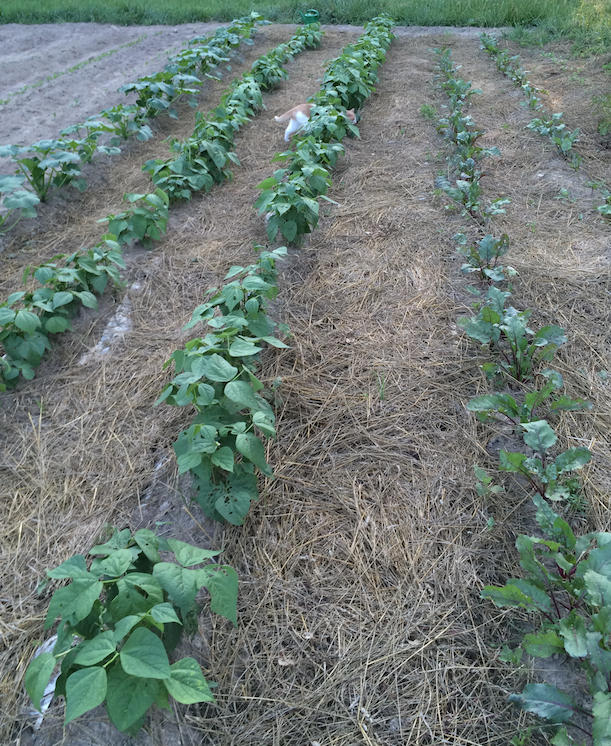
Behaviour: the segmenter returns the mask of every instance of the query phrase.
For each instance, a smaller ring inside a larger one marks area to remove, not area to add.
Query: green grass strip
[[[559,33],[570,25],[581,4],[580,0],[457,0],[430,0],[424,3],[419,0],[379,0],[373,3],[362,0],[310,0],[305,4],[296,0],[269,0],[255,3],[250,0],[208,0],[204,3],[199,0],[44,0],[4,0],[0,17],[1,23],[49,23],[81,21],[133,25],[173,24],[203,21],[215,21],[224,22],[255,9],[274,22],[301,22],[300,12],[310,8],[319,11],[321,23],[365,24],[374,14],[389,13],[400,25],[421,25],[494,26],[539,24],[554,29]]]

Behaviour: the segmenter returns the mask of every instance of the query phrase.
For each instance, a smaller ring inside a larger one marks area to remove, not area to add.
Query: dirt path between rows
[[[261,363],[264,381],[283,378],[277,412],[279,437],[268,453],[276,474],[243,526],[206,535],[240,575],[239,628],[203,614],[192,652],[218,687],[218,705],[182,707],[154,716],[136,743],[143,746],[256,744],[260,746],[436,746],[440,744],[505,744],[516,733],[517,713],[506,697],[533,676],[527,667],[515,670],[497,660],[501,642],[517,643],[518,632],[496,608],[478,598],[482,585],[520,574],[513,545],[517,533],[532,530],[523,490],[498,473],[496,434],[465,411],[469,397],[489,390],[478,365],[485,360],[459,333],[455,319],[469,312],[470,299],[451,237],[473,227],[432,190],[435,176],[445,168],[446,142],[420,113],[421,104],[445,105],[434,85],[433,46],[450,44],[462,75],[483,91],[470,108],[476,123],[488,131],[484,144],[500,146],[502,157],[486,161],[485,195],[511,197],[512,203],[493,229],[511,235],[510,261],[520,272],[513,290],[517,306],[533,308],[536,322],[565,325],[571,341],[556,358],[570,394],[594,402],[592,414],[566,413],[555,424],[562,442],[582,439],[592,448],[595,464],[584,472],[592,516],[570,515],[574,527],[609,530],[611,388],[599,371],[611,371],[609,233],[581,182],[541,139],[523,128],[528,119],[519,95],[497,72],[470,30],[466,33],[399,36],[390,49],[374,96],[364,106],[359,139],[347,139],[329,195],[337,204],[323,208],[321,226],[285,266],[275,311],[292,329],[291,350],[267,350]],[[33,379],[3,395],[0,413],[0,563],[6,570],[0,599],[2,726],[21,745],[128,745],[100,718],[71,723],[62,742],[62,705],[53,706],[38,737],[32,734],[20,683],[35,640],[40,640],[49,591],[39,598],[35,589],[46,568],[93,545],[105,524],[136,526],[156,520],[173,520],[185,541],[201,539],[201,512],[182,500],[182,485],[176,481],[171,445],[190,415],[168,407],[151,408],[166,379],[161,365],[187,337],[180,331],[207,288],[220,282],[230,265],[252,262],[252,240],[266,243],[265,226],[253,209],[258,182],[277,168],[269,159],[283,147],[282,129],[271,119],[317,89],[323,63],[357,35],[349,29],[328,32],[319,51],[304,53],[289,64],[290,80],[264,99],[267,107],[235,140],[240,161],[233,181],[172,209],[168,235],[152,251],[128,250],[127,291],[105,294],[98,314],[86,312],[58,342]],[[193,113],[185,106],[177,122],[159,119],[154,138],[93,169],[90,191],[50,202],[29,231],[12,236],[3,256],[2,296],[16,289],[24,267],[96,240],[102,230],[96,220],[119,208],[123,192],[151,186],[139,168],[146,159],[168,151],[165,136],[184,137],[193,127]],[[125,297],[130,299],[133,326],[108,355],[79,363],[101,338],[104,327]],[[474,492],[473,462],[487,468],[507,491],[493,501]],[[257,56],[290,34],[271,26],[233,68],[237,76]],[[201,109],[215,106],[223,84],[212,84]],[[575,190],[575,203],[557,199],[562,185]],[[157,510],[143,510],[156,484]]]

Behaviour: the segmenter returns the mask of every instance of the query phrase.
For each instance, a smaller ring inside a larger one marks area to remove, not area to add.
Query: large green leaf
[[[210,550],[197,547],[175,539],[168,539],[168,544],[170,548],[174,553],[177,560],[183,567],[189,567],[197,564],[201,564],[204,561],[220,554],[220,550]]]
[[[63,291],[59,291],[53,294],[52,304],[54,309],[70,303],[75,298],[71,292]]]
[[[33,334],[41,324],[40,320],[37,314],[26,310],[19,310],[16,315],[14,322],[17,327],[29,334]]]
[[[123,670],[130,675],[143,678],[165,679],[170,677],[170,667],[166,651],[160,638],[151,631],[143,627],[139,627],[134,630],[121,650],[120,659]]]
[[[211,457],[212,464],[221,468],[231,473],[234,469],[234,463],[235,463],[233,450],[227,446],[223,446],[216,451]]]
[[[0,307],[0,326],[8,325],[14,321],[16,316],[16,312],[10,308],[4,307]]]
[[[488,598],[494,602],[496,606],[523,607],[530,611],[542,609],[540,605],[533,597],[536,594],[530,592],[526,593],[520,588],[515,585],[509,583],[504,587],[486,586],[481,593],[481,598]],[[540,592],[540,589],[532,589]],[[548,606],[552,603],[548,600]]]
[[[534,713],[555,723],[567,722],[578,708],[569,696],[555,687],[547,684],[528,684],[522,693],[510,695],[509,700],[519,705],[523,710]]]
[[[47,571],[46,573],[49,578],[56,579],[65,579],[69,578],[76,579],[80,578],[82,579],[86,578],[92,580],[97,579],[87,571],[86,562],[83,555],[75,555],[65,561],[55,568]]]
[[[209,575],[205,584],[211,596],[211,610],[218,614],[223,616],[228,619],[237,627],[237,607],[238,585],[238,577],[236,572],[231,566],[221,566],[212,570]]]
[[[52,654],[48,652],[42,653],[32,660],[26,672],[24,682],[26,690],[32,701],[35,708],[40,711],[40,701],[49,682],[56,664],[56,657]]]
[[[258,411],[253,413],[252,419],[254,424],[266,435],[270,437],[273,437],[277,434],[274,426],[275,422],[274,415],[266,412]]]
[[[255,355],[263,349],[248,341],[237,338],[229,348],[229,354],[233,357],[247,357]]]
[[[611,651],[601,647],[600,644],[603,635],[599,632],[586,632],[587,643],[587,647],[589,658],[589,662],[608,680],[611,675]]]
[[[90,613],[94,602],[98,599],[104,585],[96,579],[77,579],[67,586],[56,591],[51,600],[45,621],[45,629],[49,628],[61,613],[64,620],[68,620],[73,615],[76,621],[81,621]]]
[[[254,435],[250,433],[241,433],[236,438],[236,447],[245,457],[259,468],[265,475],[272,476],[272,471],[265,460],[265,450],[262,442]]]
[[[586,641],[586,631],[583,619],[579,616],[574,614],[569,617],[561,619],[559,623],[559,633],[564,639],[564,646],[567,653],[572,657],[577,658],[584,658],[588,653]]]
[[[250,409],[258,409],[258,403],[253,390],[252,386],[244,381],[231,381],[225,385],[224,393],[229,399],[237,404]]]
[[[213,702],[215,701],[208,684],[202,673],[199,665],[195,659],[188,657],[178,661],[171,666],[171,674],[170,678],[164,680],[164,684],[171,696],[179,702],[185,704],[190,704],[209,701]]]
[[[107,708],[110,719],[119,730],[124,731],[139,720],[156,700],[160,685],[159,681],[134,677],[125,673],[120,665],[116,665],[109,671],[108,678]]]
[[[597,549],[591,551],[587,561],[579,563],[577,573],[582,578],[586,570],[592,570],[603,575],[611,580],[611,542],[606,543],[602,546],[599,540]]]
[[[154,563],[160,561],[159,548],[159,541],[154,532],[148,529],[139,529],[134,535],[134,540],[149,560]]]
[[[591,452],[586,447],[575,447],[577,448],[572,448],[560,454],[554,461],[559,473],[580,469],[591,460]]]
[[[592,708],[592,712],[594,717],[592,729],[592,740],[593,746],[611,746],[611,694],[599,691],[594,694],[594,702]]]
[[[51,333],[63,333],[69,328],[70,324],[68,319],[62,316],[55,316],[46,320],[44,326],[45,330]]]
[[[86,666],[90,666],[100,662],[116,651],[116,644],[113,631],[105,631],[100,634],[91,640],[87,640],[80,644],[78,648],[78,653],[75,659],[75,664]]]
[[[212,381],[223,382],[232,380],[238,374],[238,369],[236,368],[219,355],[215,353],[206,358],[206,364],[204,370],[206,377]]]
[[[523,423],[522,426],[526,432],[523,437],[526,444],[539,453],[543,453],[553,446],[557,442],[557,437],[545,419],[528,423]]]
[[[596,607],[611,606],[611,581],[603,575],[592,570],[587,570],[584,576],[588,595],[590,600]]]
[[[184,616],[193,606],[197,593],[197,589],[194,572],[172,563],[159,562],[153,567],[153,574],[159,581],[164,590],[168,593],[169,600],[176,606],[180,608]]]
[[[182,624],[175,611],[171,603],[168,602],[154,606],[150,611],[151,615],[158,623],[173,623]]]
[[[65,725],[81,715],[95,708],[103,702],[107,693],[107,676],[105,668],[95,666],[79,670],[69,676],[66,682],[66,700]]]
[[[115,643],[117,643],[130,632],[133,627],[140,622],[142,618],[142,614],[134,614],[125,616],[117,621],[113,633],[113,639]]]
[[[537,634],[526,634],[523,641],[522,646],[527,654],[540,658],[547,658],[555,654],[563,653],[564,649],[564,644],[561,638],[552,630],[547,632],[541,632]]]
[[[118,577],[127,571],[133,561],[132,552],[128,549],[120,549],[110,554],[106,559],[100,560],[95,560],[96,573],[100,575],[105,575],[112,578]]]

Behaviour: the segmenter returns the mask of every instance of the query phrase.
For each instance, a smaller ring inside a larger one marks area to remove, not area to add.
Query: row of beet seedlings
[[[23,276],[24,284],[31,276],[41,287],[15,292],[0,306],[0,340],[6,353],[0,360],[0,387],[15,387],[20,377],[32,380],[45,352],[51,349],[50,335],[70,330],[70,319],[82,305],[93,309],[97,308],[96,294],[102,294],[109,280],[121,286],[120,269],[125,267],[121,247],[137,239],[147,247],[160,238],[167,225],[169,202],[190,198],[192,192],[207,191],[215,184],[231,178],[230,164],[239,162],[233,150],[235,133],[262,107],[262,91],[272,90],[286,74],[282,66],[300,51],[320,45],[320,27],[297,30],[288,43],[280,45],[255,61],[251,70],[232,83],[222,97],[220,106],[204,118],[198,111],[193,135],[184,142],[173,141],[173,150],[179,153],[173,159],[147,162],[142,169],[150,172],[157,189],[153,194],[127,194],[124,198],[135,207],[119,214],[107,216],[108,231],[93,248],[80,250],[69,255],[57,255],[40,267],[27,269]]]
[[[53,593],[45,622],[45,630],[61,619],[55,637],[37,651],[26,672],[25,687],[37,710],[44,712],[54,697],[63,696],[66,700],[65,723],[104,703],[111,722],[120,730],[133,735],[141,728],[151,704],[169,709],[169,695],[182,704],[215,701],[197,660],[188,657],[171,664],[167,655],[174,650],[184,629],[191,633],[197,629],[197,594],[204,586],[209,591],[211,610],[237,624],[237,575],[231,567],[212,563],[201,566],[220,553],[158,536],[153,531],[124,529],[88,552],[95,557],[88,570],[84,555],[76,555],[47,573],[48,579],[71,579],[71,583]],[[262,106],[261,90],[270,90],[287,75],[281,66],[299,52],[319,45],[322,34],[319,26],[311,26],[256,61],[249,72],[231,84],[220,105],[208,118],[198,117],[195,131],[177,158],[163,164],[168,173],[155,172],[173,198],[179,199],[231,176],[226,167],[234,145],[234,135]],[[103,252],[104,243],[113,255],[104,257],[122,266],[120,244],[133,238],[156,239],[165,228],[169,198],[159,187],[155,195],[146,195],[143,208],[110,218],[110,227],[117,233],[104,236],[100,245],[91,250]],[[256,266],[233,272],[249,295],[248,308],[264,308],[265,299],[276,293],[274,262],[283,250],[261,255]],[[53,278],[50,292],[71,294],[70,304],[89,290],[75,290],[75,282],[83,282],[83,274],[73,267],[58,268],[51,263],[33,271],[40,282]],[[258,457],[263,445],[253,434],[239,428],[236,415],[234,428],[249,462],[264,468]],[[251,343],[246,351],[237,337],[231,341],[232,361],[246,357],[244,367],[255,382],[253,353],[260,349]],[[225,381],[229,363],[219,354],[202,358],[207,365],[208,381]],[[263,434],[273,432],[273,411],[257,402],[258,415],[251,418]],[[225,393],[233,393],[235,412],[248,405],[241,377],[237,374]],[[261,312],[257,317],[260,341],[286,346],[272,335],[273,323]],[[235,297],[229,289],[224,306],[214,297],[209,307],[237,314]],[[201,384],[195,396],[196,407],[212,401],[213,386]],[[200,174],[210,173],[210,179],[181,181],[186,163]],[[47,324],[47,315],[69,303],[51,307],[38,304],[36,318]],[[217,447],[215,461],[229,469],[226,449]],[[91,252],[80,252],[67,259],[81,267]],[[104,264],[104,272],[118,282],[118,273]],[[71,282],[68,290],[59,290],[56,285],[60,281]],[[160,552],[171,553],[175,562],[164,561]],[[219,332],[217,343],[227,336]],[[134,199],[144,195],[126,195]]]
[[[543,136],[547,136],[556,147],[559,154],[566,159],[575,170],[579,168],[583,160],[582,156],[575,152],[574,144],[578,142],[580,132],[579,127],[571,131],[566,125],[562,112],[547,113],[539,94],[546,92],[532,84],[528,78],[528,72],[522,67],[519,55],[512,56],[505,50],[499,47],[494,37],[484,33],[481,37],[483,49],[495,60],[498,69],[513,81],[524,93],[528,98],[528,107],[539,112],[540,116],[532,120],[526,127]],[[598,212],[607,220],[611,215],[611,188],[595,179],[591,179],[589,185],[594,189],[598,189],[605,202],[597,207]]]
[[[196,37],[190,41],[188,47],[170,58],[164,70],[152,76],[144,76],[134,83],[122,86],[118,92],[138,94],[136,103],[128,105],[121,104],[106,110],[82,123],[70,126],[61,131],[60,139],[45,139],[29,145],[0,145],[0,158],[10,158],[16,169],[15,175],[0,177],[0,196],[4,195],[0,217],[0,232],[8,230],[22,217],[36,217],[35,205],[45,201],[56,190],[69,184],[81,191],[88,185],[81,174],[82,164],[91,163],[95,154],[115,155],[121,152],[118,145],[134,135],[140,140],[146,140],[154,136],[147,122],[163,112],[177,119],[175,105],[180,98],[187,97],[191,106],[197,106],[197,86],[201,86],[205,77],[218,78],[210,73],[221,64],[229,62],[229,55],[243,42],[253,44],[251,37],[260,25],[270,23],[254,11],[248,16],[233,21],[229,27],[217,30],[214,35]],[[100,138],[110,136],[109,145],[100,145]]]
[[[574,474],[592,459],[588,448],[571,448],[558,453],[556,433],[548,422],[560,411],[589,410],[590,404],[562,395],[563,381],[560,373],[544,366],[567,339],[561,328],[549,325],[535,332],[530,328],[531,310],[520,311],[506,303],[511,296],[509,279],[517,273],[497,263],[508,249],[508,237],[486,234],[471,246],[463,234],[458,234],[459,252],[467,260],[461,269],[482,281],[483,289],[468,288],[477,297],[474,317],[458,319],[468,336],[494,358],[482,367],[495,392],[472,399],[467,406],[483,422],[499,422],[509,426],[524,440],[524,452],[500,451],[499,470],[514,473],[531,494],[536,510],[537,536],[520,535],[516,543],[525,577],[509,580],[503,588],[487,586],[481,594],[499,606],[525,609],[536,617],[540,630],[525,635],[521,644],[513,650],[505,647],[501,659],[518,663],[524,653],[544,659],[558,653],[570,655],[589,682],[591,699],[587,708],[575,703],[568,694],[549,684],[528,684],[522,693],[509,697],[523,709],[549,721],[554,746],[567,746],[575,742],[566,725],[587,734],[597,746],[611,743],[611,534],[596,532],[575,536],[567,521],[551,506],[582,506],[581,484]],[[479,181],[478,161],[493,152],[476,147],[475,141],[482,134],[465,111],[469,97],[476,92],[467,81],[455,78],[449,50],[436,50],[441,86],[450,96],[450,114],[442,119],[439,126],[456,146],[449,157],[450,169],[459,175],[455,194],[438,181],[437,186],[465,207],[463,212],[478,219],[480,236],[492,214],[464,198]],[[500,492],[485,471],[476,466],[479,493],[491,495]]]

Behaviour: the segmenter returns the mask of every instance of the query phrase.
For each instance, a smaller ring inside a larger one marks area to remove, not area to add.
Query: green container
[[[305,14],[299,11],[302,18],[304,24],[311,24],[319,22],[319,12],[313,9],[311,9],[307,11],[306,10]]]

